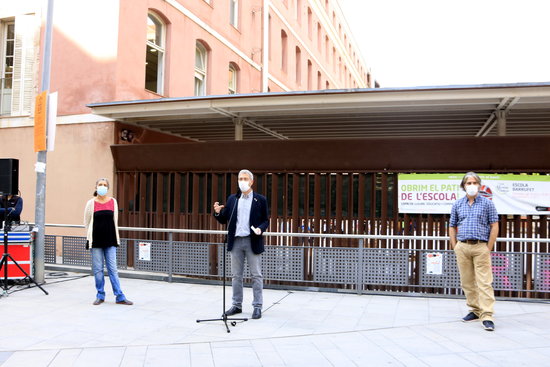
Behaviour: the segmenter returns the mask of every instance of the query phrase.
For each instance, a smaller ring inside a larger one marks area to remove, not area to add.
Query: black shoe
[[[233,315],[242,313],[242,309],[235,306],[232,306],[230,309],[225,312],[226,317],[227,316],[231,316]]]
[[[124,300],[122,301],[117,301],[116,304],[129,305],[133,305],[133,302],[128,300]]]
[[[474,312],[470,312],[463,318],[462,319],[463,322],[468,322],[475,321],[479,320],[479,316],[477,316]]]
[[[259,308],[254,308],[254,310],[251,318],[254,319],[260,319],[261,317],[261,309]]]
[[[493,322],[494,321],[486,320],[482,322],[484,329],[488,331],[493,331],[495,330],[495,326]]]
[[[93,305],[99,305],[105,301],[102,299],[97,298],[93,303]]]

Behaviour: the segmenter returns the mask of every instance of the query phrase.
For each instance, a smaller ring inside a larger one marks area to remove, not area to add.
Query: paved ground
[[[239,323],[227,333],[222,322],[196,323],[196,319],[215,318],[221,316],[222,288],[217,286],[174,283],[122,278],[122,287],[129,299],[135,302],[134,306],[116,305],[109,288],[107,303],[93,307],[94,293],[93,279],[89,276],[61,282],[50,278],[46,287],[50,294],[46,296],[38,289],[27,289],[0,298],[2,320],[0,336],[0,363],[1,367],[22,366],[197,366],[201,367],[258,366],[478,366],[550,366],[550,304],[500,301],[496,305],[496,332],[483,331],[479,322],[466,324],[458,321],[467,311],[463,300],[453,299],[384,296],[264,290],[264,318]],[[245,289],[245,302],[251,303],[251,289]],[[249,318],[252,310],[249,305],[243,315]]]

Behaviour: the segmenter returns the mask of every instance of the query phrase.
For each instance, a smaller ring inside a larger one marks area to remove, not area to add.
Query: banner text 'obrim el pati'
[[[479,174],[482,180],[482,184],[480,188],[480,194],[494,201],[498,214],[531,215],[545,215],[550,214],[550,175],[489,174]],[[465,192],[459,187],[464,174],[398,174],[399,213],[405,213],[446,214],[450,213],[452,205],[456,200],[464,196]]]

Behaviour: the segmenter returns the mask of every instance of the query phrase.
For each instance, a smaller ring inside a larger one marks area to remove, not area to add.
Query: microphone
[[[231,213],[229,217],[229,221],[227,223],[228,230],[231,223],[232,219],[234,215],[238,200],[239,199],[241,195],[241,191],[240,188],[237,188],[237,191],[235,195],[236,196],[236,200],[232,208],[232,209]],[[229,236],[229,233],[226,235]]]

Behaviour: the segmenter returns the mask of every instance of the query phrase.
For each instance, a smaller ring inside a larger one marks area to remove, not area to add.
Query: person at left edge
[[[20,215],[22,211],[23,207],[23,200],[19,195],[6,195],[0,196],[0,228],[3,228],[3,223],[7,218],[13,222],[20,222]]]
[[[116,304],[131,305],[134,303],[127,299],[121,289],[120,282],[117,271],[116,250],[120,243],[118,227],[118,207],[117,202],[114,198],[107,195],[109,188],[109,181],[105,178],[99,178],[96,183],[96,189],[93,195],[94,197],[87,202],[84,213],[84,222],[87,233],[86,249],[91,247],[92,255],[92,270],[94,275],[97,294],[93,305],[99,305],[105,301],[105,294],[104,287],[105,283],[104,274],[104,261],[106,265],[109,277],[116,300]]]

